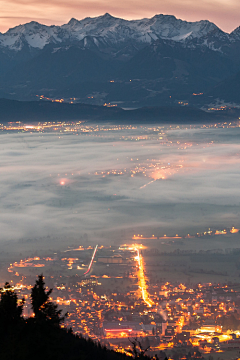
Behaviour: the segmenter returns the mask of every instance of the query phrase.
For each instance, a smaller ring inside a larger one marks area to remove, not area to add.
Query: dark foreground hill
[[[19,121],[27,123],[31,123],[45,121],[71,121],[86,120],[94,122],[98,122],[103,121],[107,122],[132,123],[174,123],[178,124],[185,123],[191,123],[216,122],[236,116],[236,112],[209,113],[197,108],[186,106],[171,106],[147,107],[131,110],[126,110],[117,107],[111,108],[101,106],[82,104],[59,103],[47,101],[18,101],[14,100],[0,99],[0,123],[5,124],[9,122],[14,122]]]
[[[23,318],[23,306],[25,301],[18,299],[17,295],[12,287],[7,283],[0,291],[1,295],[0,304],[0,339],[1,343],[0,350],[0,359],[3,360],[99,360],[129,360],[132,358],[121,353],[110,350],[99,344],[72,333],[71,329],[67,329],[62,325],[64,321],[64,316],[61,316],[61,310],[53,303],[49,299],[52,290],[46,290],[42,275],[40,275],[34,286],[31,290],[31,305],[34,315],[28,318]],[[134,357],[144,360],[150,360],[150,358],[137,351]]]

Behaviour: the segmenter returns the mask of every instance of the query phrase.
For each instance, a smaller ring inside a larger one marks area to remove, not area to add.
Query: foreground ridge
[[[0,356],[2,360],[17,359],[15,360],[38,359],[43,359],[48,360],[52,359],[65,360],[90,360],[94,359],[111,360],[124,360],[132,358],[125,354],[116,352],[108,349],[99,343],[95,343],[90,339],[86,339],[79,335],[74,335],[71,329],[66,329],[62,324],[67,314],[62,317],[61,312],[56,305],[51,302],[49,297],[53,289],[47,291],[45,287],[44,276],[40,275],[31,291],[31,298],[32,308],[34,312],[32,316],[28,318],[23,318],[23,307],[25,300],[23,299],[19,301],[17,295],[12,286],[8,283],[1,289],[0,310],[1,321],[0,328],[0,333],[1,339],[4,344],[0,349]],[[137,343],[134,346],[134,358],[151,359],[142,352],[137,350]]]

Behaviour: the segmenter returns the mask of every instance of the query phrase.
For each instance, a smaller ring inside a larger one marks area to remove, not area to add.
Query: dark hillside
[[[84,104],[77,103],[73,104],[65,103],[60,103],[45,101],[24,102],[4,99],[0,99],[0,123],[5,124],[9,122],[13,122],[20,121],[26,123],[31,123],[45,121],[68,121],[87,120],[93,122],[101,122],[136,123],[144,124],[155,123],[173,123],[177,124],[186,123],[199,123],[220,121],[230,118],[234,118],[236,114],[219,112],[213,113],[206,112],[197,108],[186,106],[171,106],[145,107],[132,110],[124,110],[118,107],[108,107]]]
[[[0,309],[0,337],[1,341],[0,352],[0,359],[3,360],[95,360],[127,360],[132,358],[129,356],[109,350],[99,344],[72,333],[71,329],[67,330],[63,325],[64,319],[61,315],[61,311],[49,299],[52,290],[46,291],[43,276],[39,276],[31,292],[31,303],[34,316],[25,319],[22,314],[23,310],[24,300],[19,300],[13,289],[7,282],[1,290]],[[150,359],[143,355],[139,358],[143,359]]]

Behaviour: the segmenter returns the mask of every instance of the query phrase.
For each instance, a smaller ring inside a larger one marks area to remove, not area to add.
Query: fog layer
[[[149,140],[136,140],[134,137],[145,135],[145,130],[140,128],[133,132],[133,138],[125,140],[126,131],[117,131],[103,137],[82,135],[25,133],[1,133],[0,138],[0,169],[1,173],[0,182],[0,241],[62,236],[68,240],[86,233],[93,239],[106,235],[107,241],[114,241],[114,232],[123,232],[123,237],[141,231],[150,236],[156,230],[158,236],[165,234],[173,235],[177,232],[201,231],[209,227],[221,227],[239,226],[240,194],[239,180],[240,170],[240,129],[216,129],[174,130],[168,131],[163,139],[157,135]]]

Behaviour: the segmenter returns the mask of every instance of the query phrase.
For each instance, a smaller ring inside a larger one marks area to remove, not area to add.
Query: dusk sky
[[[190,21],[195,21],[205,19],[212,21],[222,29],[229,32],[240,25],[240,0],[172,0],[150,0],[146,2],[145,0],[124,0],[115,2],[111,0],[10,0],[0,0],[0,10],[1,16],[0,31],[5,32],[8,28],[34,20],[47,25],[53,24],[60,25],[67,22],[73,17],[80,20],[88,16],[92,17],[101,15],[107,12],[114,16],[129,19],[136,19],[146,17],[150,17],[161,13],[174,15],[179,18]]]

